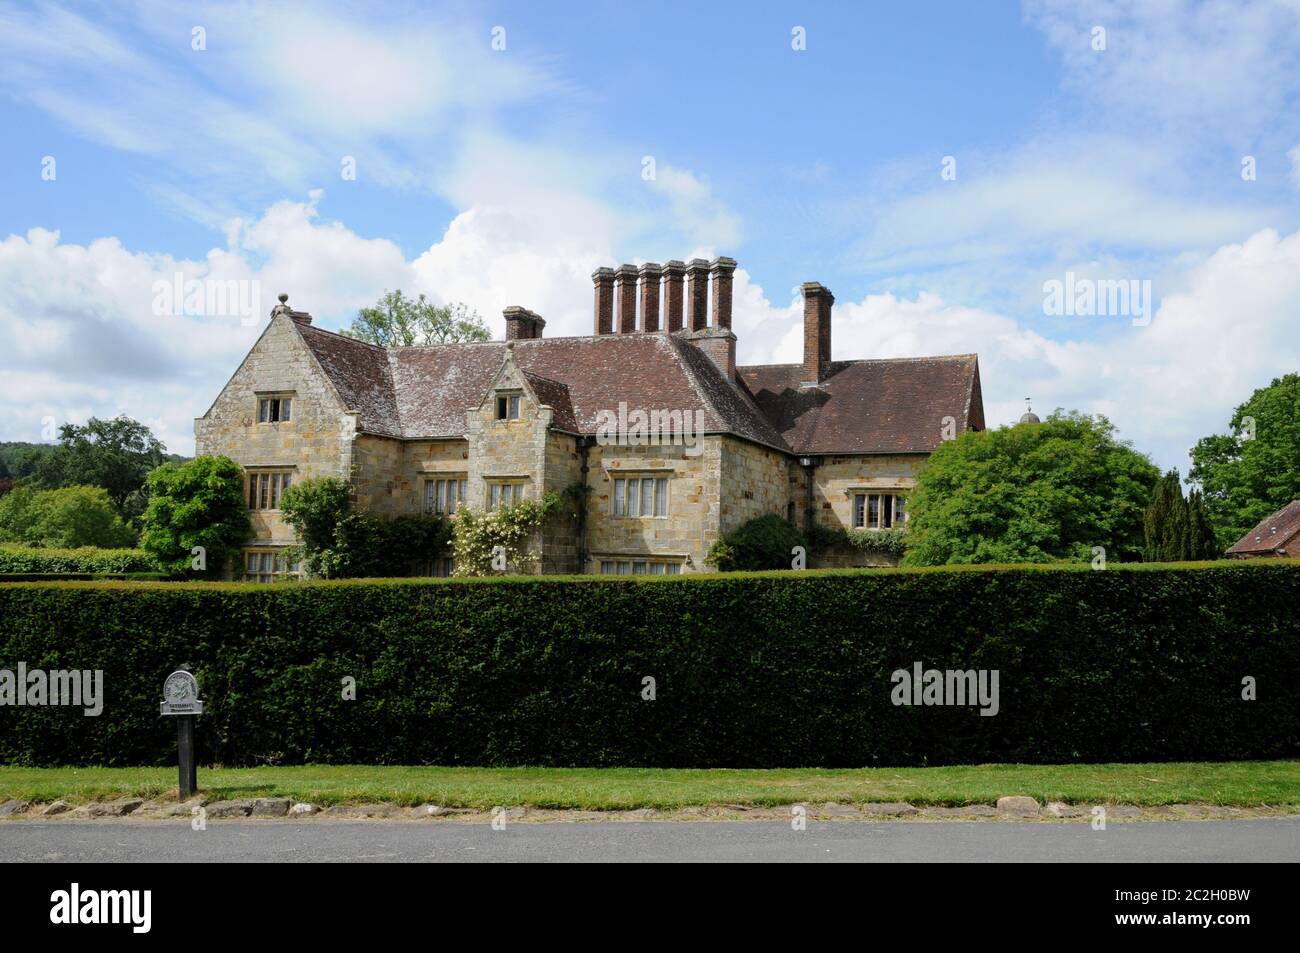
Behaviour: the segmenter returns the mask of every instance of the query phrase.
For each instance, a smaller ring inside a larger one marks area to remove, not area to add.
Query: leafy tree
[[[1111,560],[1136,561],[1143,552],[1143,514],[1160,473],[1146,457],[1115,438],[1115,427],[1104,417],[1057,410],[1040,424],[1026,423],[984,431],[969,431],[940,445],[919,471],[917,487],[909,499],[909,542],[903,565],[1091,561],[1093,546],[1102,546]]]
[[[107,420],[92,417],[84,426],[65,424],[60,428],[59,445],[36,461],[32,477],[38,487],[51,488],[78,485],[101,486],[107,493],[118,513],[127,519],[137,517],[143,512],[147,500],[143,491],[149,473],[165,461],[165,446],[156,439],[146,425],[125,416],[120,416]]]
[[[1174,561],[1179,558],[1176,552],[1178,545],[1174,524],[1175,514],[1184,511],[1186,504],[1182,494],[1180,481],[1176,470],[1169,470],[1157,483],[1153,493],[1152,500],[1144,515],[1144,539],[1143,560],[1149,562]]]
[[[361,309],[349,328],[342,332],[347,336],[385,347],[420,345],[466,341],[487,341],[491,333],[477,314],[461,303],[438,306],[427,300],[423,293],[415,300],[405,297],[399,289],[385,294],[376,305]]]
[[[767,514],[750,520],[715,543],[706,558],[706,562],[721,571],[747,571],[773,569],[791,569],[793,559],[792,549],[797,546],[807,546],[803,536],[789,521],[776,514]]]
[[[1300,496],[1300,374],[1292,373],[1273,380],[1268,386],[1254,391],[1248,400],[1236,408],[1230,421],[1231,433],[1204,437],[1193,447],[1189,479],[1201,486],[1208,516],[1217,533],[1218,552],[1228,548],[1262,520]]]
[[[428,516],[402,516],[390,519],[375,514],[354,512],[351,506],[351,486],[340,478],[324,477],[301,481],[284,492],[280,502],[281,514],[301,540],[296,550],[308,575],[326,578],[386,577],[411,575],[421,572],[426,564],[445,549],[450,537],[450,528],[444,518]]]
[[[0,498],[0,540],[35,546],[57,548],[97,547],[106,548],[130,547],[134,542],[134,533],[121,519],[103,488],[88,486],[73,486],[50,490],[38,490],[29,486],[21,485]]]
[[[1223,549],[1219,544],[1217,536],[1205,505],[1203,494],[1197,490],[1189,492],[1188,505],[1190,528],[1189,532],[1191,543],[1189,558],[1193,560],[1206,560],[1218,558],[1222,555]]]
[[[229,560],[236,558],[251,529],[243,488],[243,469],[228,457],[201,456],[180,465],[166,463],[149,474],[147,485],[149,501],[143,516],[143,530],[139,544],[155,558],[163,570],[179,575],[193,572],[193,547],[202,547],[207,576],[218,575]]]

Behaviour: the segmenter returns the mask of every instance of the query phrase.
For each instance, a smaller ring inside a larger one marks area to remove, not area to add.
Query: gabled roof
[[[596,434],[601,410],[617,412],[621,401],[630,409],[701,411],[705,433],[728,433],[790,453],[801,454],[930,452],[941,442],[944,417],[953,416],[958,431],[984,428],[976,355],[928,358],[833,362],[819,388],[801,388],[802,365],[739,366],[735,383],[729,381],[702,350],[672,333],[631,334],[512,340],[513,357],[540,401],[554,409],[553,426],[573,433]],[[385,349],[306,324],[294,324],[364,432],[409,439],[439,439],[465,436],[468,409],[479,406],[505,358],[508,342],[473,342]]]
[[[600,410],[617,411],[621,401],[631,408],[702,411],[705,432],[726,432],[788,451],[782,438],[745,394],[726,384],[716,366],[694,346],[666,333],[512,340],[514,357],[541,401],[555,409],[554,426],[571,432],[595,434]],[[358,428],[365,432],[414,439],[459,437],[467,433],[467,410],[478,406],[505,357],[507,342],[472,342],[384,349],[309,325],[295,325],[350,409],[358,413]]]
[[[1300,500],[1294,500],[1261,522],[1239,540],[1227,551],[1231,554],[1249,554],[1272,553],[1284,546],[1300,532]]]
[[[738,376],[751,396],[796,454],[932,452],[942,440],[944,417],[953,417],[957,433],[984,427],[976,354],[940,357],[832,362],[824,381],[816,388],[800,388],[803,365],[769,365],[738,368]]]

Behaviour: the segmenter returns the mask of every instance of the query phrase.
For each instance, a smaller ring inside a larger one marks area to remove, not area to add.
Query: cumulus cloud
[[[1163,296],[1150,326],[1138,327],[1129,318],[1036,316],[1017,320],[1006,314],[955,303],[927,291],[907,299],[888,292],[835,303],[833,339],[835,359],[902,357],[971,352],[979,354],[987,417],[991,426],[1012,421],[1021,414],[1023,396],[1032,396],[1039,411],[1060,407],[1107,415],[1135,445],[1164,466],[1187,472],[1187,452],[1199,437],[1225,430],[1233,408],[1275,377],[1300,370],[1300,335],[1295,334],[1295,316],[1300,310],[1300,231],[1283,237],[1267,228],[1183,268],[1172,280],[1181,289]],[[797,302],[779,308],[751,286],[745,307],[736,306],[743,363],[795,362],[802,359],[801,310]]]

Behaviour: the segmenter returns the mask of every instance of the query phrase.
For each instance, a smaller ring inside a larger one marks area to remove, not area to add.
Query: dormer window
[[[521,395],[517,393],[512,394],[504,393],[498,393],[496,400],[496,420],[512,420],[519,419]]]
[[[293,394],[259,394],[258,399],[258,423],[289,422],[292,418]]]

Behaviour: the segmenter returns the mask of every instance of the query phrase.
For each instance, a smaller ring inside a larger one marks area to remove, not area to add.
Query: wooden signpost
[[[177,716],[177,724],[180,800],[185,801],[197,791],[197,776],[194,740],[194,718],[203,712],[203,702],[199,700],[197,680],[188,670],[180,669],[168,676],[164,683],[164,700],[161,704],[161,714],[165,716]]]

